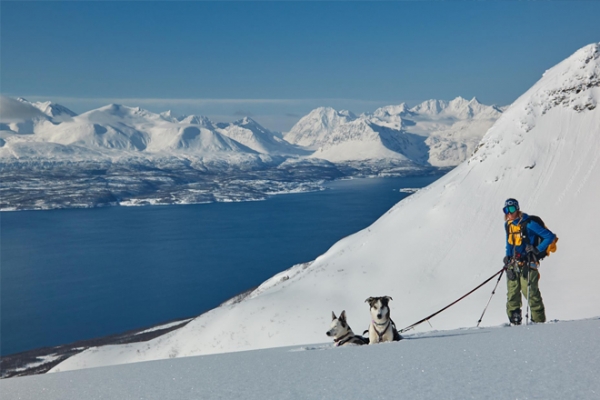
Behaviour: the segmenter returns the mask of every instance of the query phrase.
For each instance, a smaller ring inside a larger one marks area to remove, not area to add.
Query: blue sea
[[[175,319],[199,315],[228,299],[261,283],[273,275],[296,264],[313,260],[342,238],[368,226],[408,194],[398,191],[402,188],[421,188],[438,179],[438,176],[344,180],[329,183],[325,191],[274,196],[264,201],[174,206],[120,207],[39,211],[3,212],[0,217],[0,354],[6,355],[42,347],[64,344],[150,326]]]

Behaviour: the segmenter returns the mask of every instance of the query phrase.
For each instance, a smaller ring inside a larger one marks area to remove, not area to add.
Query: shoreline
[[[196,317],[177,319],[146,327],[106,336],[83,340],[61,345],[33,349],[0,357],[0,379],[42,374],[46,373],[55,366],[72,356],[94,347],[142,342],[148,341],[183,327]]]
[[[293,186],[288,189],[274,191],[270,192],[266,190],[261,193],[248,193],[244,199],[244,193],[234,194],[230,196],[212,196],[212,200],[188,201],[172,197],[170,202],[164,202],[165,198],[155,197],[129,198],[102,203],[90,204],[77,204],[55,205],[21,208],[17,205],[0,209],[0,213],[24,211],[76,210],[115,207],[139,207],[162,206],[179,206],[224,203],[236,203],[256,201],[265,201],[274,196],[292,194],[310,193],[327,190],[326,185],[331,182],[361,179],[378,179],[399,178],[415,176],[444,175],[455,167],[428,167],[430,168],[405,170],[401,172],[358,175],[346,175],[334,178],[325,178],[316,180],[281,182]],[[251,180],[250,182],[260,182],[264,180]]]
[[[143,342],[149,341],[183,327],[196,318],[212,310],[207,310],[197,316],[185,318],[179,318],[144,327],[106,336],[83,340],[61,345],[37,348],[0,357],[0,379],[45,374],[57,365],[69,358],[90,348],[108,345],[114,345]],[[238,303],[242,301],[259,287],[254,286],[224,301],[215,308]]]

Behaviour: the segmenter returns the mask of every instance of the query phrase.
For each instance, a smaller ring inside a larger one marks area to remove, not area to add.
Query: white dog
[[[326,335],[334,338],[335,346],[340,346],[352,344],[356,345],[360,345],[369,344],[368,339],[361,336],[355,335],[352,330],[349,326],[346,319],[345,310],[343,310],[338,319],[333,311],[332,314],[332,322],[330,328],[330,330],[326,332]]]
[[[397,330],[394,323],[390,317],[390,310],[388,304],[392,298],[389,296],[385,296],[381,297],[370,297],[364,301],[370,304],[371,322],[368,330],[369,336],[369,343],[374,344],[382,342],[397,341],[401,340],[402,337]]]

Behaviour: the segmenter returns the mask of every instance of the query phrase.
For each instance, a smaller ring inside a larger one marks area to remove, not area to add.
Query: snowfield
[[[422,399],[484,399],[497,400],[531,399],[592,400],[600,397],[600,381],[597,376],[600,365],[600,318],[590,320],[550,323],[528,326],[469,329],[408,335],[404,341],[367,346],[333,347],[332,343],[173,359],[44,375],[0,380],[0,393],[7,399],[35,400],[128,399],[162,400],[213,399],[382,399],[399,398]],[[327,327],[322,326],[322,340]]]
[[[473,156],[439,180],[397,204],[370,227],[340,241],[313,262],[296,266],[273,277],[239,302],[229,302],[198,317],[182,328],[148,342],[90,349],[64,361],[52,370],[58,371],[190,356],[321,343],[332,311],[346,310],[350,324],[359,333],[369,325],[368,307],[363,301],[370,296],[391,295],[392,316],[399,328],[410,325],[456,299],[498,271],[502,266],[505,238],[502,209],[505,198],[512,197],[519,199],[523,211],[540,216],[559,237],[558,251],[542,262],[540,284],[548,320],[566,320],[590,318],[600,316],[600,270],[597,266],[595,250],[599,239],[597,226],[600,216],[597,200],[600,196],[600,107],[600,45],[593,44],[583,48],[550,70],[509,108],[487,133]],[[545,390],[554,387],[553,372],[548,372],[543,388],[535,376],[518,377],[526,361],[534,359],[545,360],[546,369],[555,348],[566,351],[558,342],[554,348],[523,335],[519,340],[524,345],[517,348],[515,343],[490,341],[486,345],[498,353],[482,353],[496,371],[512,371],[488,382],[497,394],[517,393],[518,386],[513,380]],[[430,321],[417,327],[417,332],[474,327],[493,289],[491,283]],[[345,379],[354,383],[367,378],[379,382],[368,387],[388,391],[389,379],[378,381],[387,364],[374,356],[370,373],[365,373],[364,357],[354,365],[357,378]],[[504,279],[483,321],[483,326],[496,326],[507,321],[504,305],[506,289]],[[499,337],[524,332],[550,332],[562,324],[524,328],[495,330]],[[506,353],[508,348],[517,357],[533,352],[517,362],[498,365],[495,357]],[[446,379],[466,377],[462,360],[459,369],[447,363]],[[349,373],[345,359],[328,367],[337,373],[329,376],[334,390],[338,368]],[[364,350],[384,357],[388,349],[404,348],[405,343]],[[435,358],[425,346],[434,340],[426,340],[413,360]],[[469,344],[488,335],[464,334]],[[586,338],[588,350],[597,349],[596,341]],[[325,390],[324,382],[316,381],[314,390]],[[402,356],[399,352],[394,358],[397,369]],[[392,380],[404,379],[402,373],[394,373]],[[532,392],[529,398],[549,398]],[[477,381],[469,381],[477,388],[486,388]],[[578,322],[570,326],[580,326],[597,322]],[[345,349],[338,354],[359,354]],[[586,368],[598,370],[588,363]]]

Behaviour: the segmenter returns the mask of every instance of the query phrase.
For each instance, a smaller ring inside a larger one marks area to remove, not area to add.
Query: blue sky
[[[204,114],[220,122],[248,114],[269,128],[287,131],[303,114],[318,106],[346,108],[358,113],[373,110],[379,106],[404,102],[412,104],[432,98],[450,100],[458,96],[477,99],[487,104],[508,105],[540,78],[543,72],[585,45],[600,41],[600,1],[545,2],[103,2],[13,2],[1,1],[0,91],[4,95],[59,102],[79,113],[114,101],[159,112],[172,108],[175,112]]]

